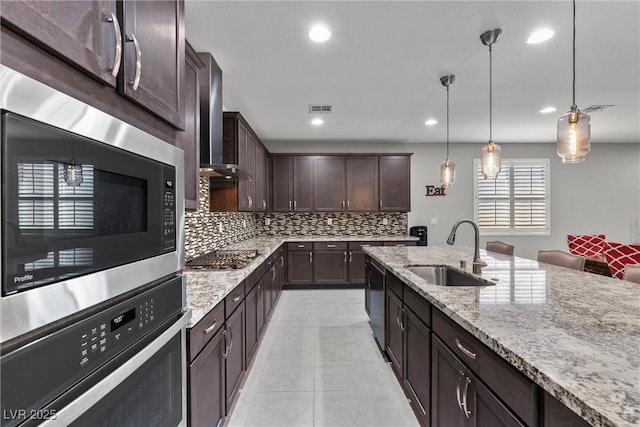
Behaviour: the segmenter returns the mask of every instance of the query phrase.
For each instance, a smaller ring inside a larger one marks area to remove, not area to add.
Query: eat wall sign
[[[434,196],[446,196],[444,187],[438,187],[430,185],[426,185],[426,195],[427,197]]]

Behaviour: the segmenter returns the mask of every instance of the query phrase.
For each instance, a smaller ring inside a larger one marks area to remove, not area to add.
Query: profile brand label
[[[13,281],[14,285],[16,283],[21,283],[29,281],[32,281],[34,278],[35,277],[31,274],[26,274],[22,276],[14,276]]]

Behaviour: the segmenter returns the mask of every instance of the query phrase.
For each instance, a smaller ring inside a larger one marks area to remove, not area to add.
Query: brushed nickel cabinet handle
[[[401,308],[402,307],[398,306],[396,312],[396,320],[397,326],[401,329],[402,329],[400,323],[400,312]]]
[[[353,262],[352,261],[352,251],[349,251],[349,263]]]
[[[292,211],[292,201],[289,201],[288,203],[289,207],[289,211]]]
[[[282,255],[280,258],[281,263],[280,267],[283,267],[284,265],[284,259]]]
[[[276,269],[274,266],[272,269],[272,279],[271,279],[272,281],[275,280],[276,274]]]
[[[217,322],[215,319],[212,324],[204,330],[204,333],[205,335],[211,333],[215,328],[217,324]]]
[[[230,353],[233,347],[233,335],[231,327],[229,327],[228,330],[229,331],[230,343],[228,351],[228,355]]]
[[[344,261],[342,262],[347,263],[347,253],[348,252],[344,251]]]
[[[294,203],[293,201],[294,206],[293,210],[296,211],[297,209],[297,203],[294,199]]]
[[[262,209],[265,210],[266,210],[266,202],[263,198],[262,203]]]
[[[462,400],[462,407],[464,414],[465,415],[467,419],[469,419],[471,414],[471,410],[468,409],[467,404],[467,397],[469,384],[471,383],[471,379],[467,376],[466,379]]]
[[[457,346],[462,352],[465,355],[470,358],[474,360],[476,359],[476,353],[474,353],[469,350],[462,345],[461,341],[457,338],[455,338],[455,342]]]
[[[225,342],[225,350],[222,356],[224,360],[225,359],[226,359],[229,353],[229,349],[230,350],[227,344],[227,329],[223,329],[222,333],[223,333],[224,338]]]
[[[347,210],[351,209],[350,208],[350,203],[348,199],[346,203],[347,203]]]
[[[115,50],[114,54],[113,65],[111,73],[113,77],[117,77],[121,63],[122,45],[122,41],[120,25],[115,13],[111,12],[111,17],[106,20],[112,23],[115,35],[114,46]]]
[[[138,89],[141,76],[141,51],[139,43],[134,34],[132,33],[130,37],[126,37],[128,42],[133,42],[134,44],[136,55],[136,67],[134,76],[133,80],[129,82],[135,92]]]
[[[253,203],[252,198],[251,196],[247,196],[248,198],[248,202],[249,208],[252,208],[253,207]]]
[[[460,384],[461,380],[464,375],[463,371],[459,371],[459,375],[456,387],[456,393],[457,403],[460,410],[463,410],[462,406],[461,395],[461,388]]]
[[[311,250],[309,253],[309,262],[311,263],[313,262],[313,258]]]
[[[403,307],[401,310],[401,318],[400,327],[403,332],[406,330],[405,317],[406,319],[406,311]]]
[[[334,248],[337,246],[334,244],[327,244],[327,248]]]
[[[306,246],[304,244],[300,244],[299,243],[298,248],[303,248]]]
[[[233,298],[233,302],[236,302],[240,300],[241,296],[236,296],[238,297]]]
[[[345,201],[342,201],[342,210],[345,210]]]
[[[382,210],[383,208],[383,202],[381,199],[379,202],[379,209]]]

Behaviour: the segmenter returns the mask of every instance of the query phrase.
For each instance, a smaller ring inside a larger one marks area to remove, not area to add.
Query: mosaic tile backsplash
[[[207,177],[200,177],[199,209],[194,212],[187,212],[185,216],[185,259],[189,259],[257,235],[406,235],[408,231],[408,220],[407,213],[261,213],[221,213],[209,212],[209,182]],[[271,225],[265,225],[265,218],[269,218]],[[219,232],[218,223],[222,224],[223,231]],[[387,219],[387,225],[383,225],[383,219]],[[327,223],[331,217],[332,225]]]
[[[209,212],[209,182],[207,177],[200,177],[199,202],[199,209],[194,212],[186,212],[185,217],[185,259],[190,259],[194,257],[223,247],[227,245],[253,237],[257,234],[256,219],[253,213],[221,213]],[[223,231],[219,233],[218,224],[222,224]]]
[[[346,213],[342,212],[332,213],[277,213],[256,213],[256,226],[259,234],[270,235],[404,235],[408,234],[408,218],[407,213],[380,213],[376,212],[366,213]],[[271,225],[265,225],[265,218],[269,218]],[[387,225],[383,225],[383,219],[387,219]],[[327,224],[330,217],[332,224]]]

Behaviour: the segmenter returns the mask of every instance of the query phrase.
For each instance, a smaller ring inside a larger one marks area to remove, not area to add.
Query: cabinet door
[[[250,153],[248,137],[249,131],[246,125],[241,120],[237,120],[237,139],[238,161],[239,167],[252,174],[251,168],[253,163],[250,159]],[[247,180],[238,181],[238,211],[249,211],[251,206],[250,197],[250,185],[251,181]]]
[[[349,250],[348,269],[348,279],[349,283],[354,284],[365,284],[365,253],[360,250]]]
[[[2,14],[3,24],[7,24],[25,37],[35,42],[91,76],[112,87],[116,87],[116,78],[113,73],[115,66],[115,74],[117,75],[120,62],[122,45],[115,0],[99,0],[89,1],[82,0],[78,1],[2,1]]]
[[[256,142],[255,147],[255,175],[254,179],[255,189],[255,199],[254,203],[255,211],[263,212],[267,210],[267,168],[266,155],[265,151],[260,144]]]
[[[184,68],[184,0],[169,0],[141,1],[120,1],[117,6],[122,8],[123,54],[123,67],[118,86],[121,94],[137,103],[163,119],[179,128],[184,127],[184,100],[182,91]]]
[[[187,43],[185,61],[184,93],[185,105],[185,130],[180,133],[177,146],[184,151],[185,169],[185,209],[190,210],[198,210],[199,189],[200,137],[200,118],[199,77],[198,73],[202,64],[196,53],[191,46]]]
[[[402,302],[393,292],[386,290],[385,295],[386,302],[385,307],[386,342],[386,351],[398,376],[402,377],[403,371],[403,358],[402,354],[403,348],[403,326],[401,322],[403,321]]]
[[[273,156],[271,159],[271,179],[272,210],[275,212],[288,212],[293,210],[293,165],[291,156]]]
[[[544,392],[544,427],[587,427],[591,424],[588,423],[575,413],[563,404],[546,392]]]
[[[431,335],[430,331],[420,319],[409,309],[405,307],[404,314],[405,312],[404,321],[405,331],[403,355],[404,355],[404,383],[405,389],[409,392],[424,425],[429,425],[430,421],[430,381]]]
[[[461,405],[461,393],[463,385],[463,375],[465,371],[464,365],[458,361],[456,357],[450,353],[436,336],[432,334],[432,370],[431,407],[432,413],[431,424],[434,426],[442,426],[461,427],[467,425],[467,419],[464,414]]]
[[[370,317],[370,311],[371,291],[371,272],[370,267],[369,265],[365,263],[365,311]]]
[[[226,409],[228,413],[238,393],[245,368],[245,347],[244,345],[245,339],[244,335],[245,331],[245,302],[243,302],[226,321],[227,355],[225,359]]]
[[[246,192],[249,202],[249,211],[253,211],[256,210],[256,190],[257,182],[260,178],[256,168],[256,161],[257,141],[251,130],[247,134],[247,161],[248,159],[247,169],[252,177],[252,180],[248,181],[239,181],[246,184]]]
[[[309,212],[313,211],[313,182],[314,156],[293,156],[293,210],[297,212]]]
[[[246,323],[245,330],[245,339],[246,357],[245,366],[248,366],[255,353],[257,346],[259,334],[258,323],[258,312],[259,296],[260,290],[257,284],[247,295],[245,299],[245,310],[246,308],[245,319]]]
[[[399,211],[406,212],[410,211],[410,156],[379,156],[379,211]]]
[[[191,364],[189,368],[189,394],[188,399],[189,405],[188,414],[188,421],[190,426],[216,426],[220,425],[225,415],[225,361],[223,357],[225,350],[225,340],[222,330],[215,335]]]
[[[362,211],[369,212],[378,210],[378,187],[378,160],[376,156],[364,156],[360,157],[350,156],[346,158],[346,211]]]
[[[278,285],[277,296],[279,297],[283,289],[286,279],[285,275],[286,273],[285,260],[286,258],[284,249],[282,250],[278,259],[279,259],[277,266],[278,270]]]
[[[461,395],[464,409],[465,403],[468,413],[469,419],[467,425],[471,427],[525,427],[505,405],[482,383],[469,371],[465,371],[465,377],[462,381]]]
[[[313,284],[313,252],[309,251],[288,251],[288,285],[308,285]]]
[[[256,313],[257,321],[257,333],[259,337],[262,333],[266,322],[265,303],[265,297],[264,299],[265,291],[265,279],[264,276],[256,287],[257,291],[257,303],[256,301],[257,309],[257,315]]]
[[[347,273],[348,255],[346,251],[336,250],[316,250],[314,253],[314,260],[313,264],[314,274],[314,284],[345,284],[347,281]]]
[[[345,186],[345,175],[344,157],[340,156],[316,156],[315,160],[314,177],[313,181],[314,185],[314,211],[323,212],[332,212],[343,211],[346,209]]]
[[[272,306],[274,298],[275,289],[276,269],[274,264],[269,269],[265,274],[265,315],[268,316],[272,310]]]

